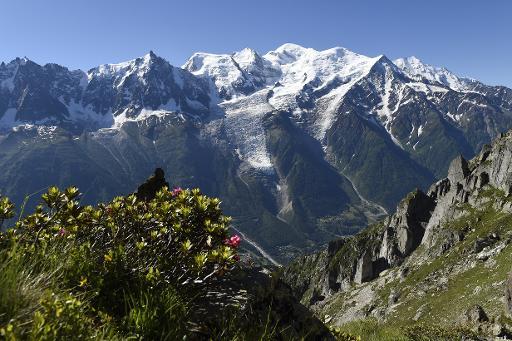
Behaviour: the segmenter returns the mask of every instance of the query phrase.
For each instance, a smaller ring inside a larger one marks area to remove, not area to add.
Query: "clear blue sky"
[[[288,41],[319,49],[340,46],[371,56],[384,54],[391,58],[414,55],[431,64],[444,66],[461,75],[471,76],[490,84],[500,84],[512,87],[512,1],[508,0],[356,0],[352,1],[334,0],[138,0],[11,0],[0,2],[0,61],[8,61],[17,56],[25,56],[39,63],[54,62],[73,68],[87,69],[99,64],[124,61],[144,54],[151,50],[178,66],[183,64],[192,53],[198,51],[226,53],[249,47],[264,53]]]

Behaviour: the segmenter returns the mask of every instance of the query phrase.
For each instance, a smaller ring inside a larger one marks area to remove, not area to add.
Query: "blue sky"
[[[318,49],[340,46],[371,56],[384,54],[391,58],[414,55],[428,63],[447,67],[458,74],[471,76],[490,84],[500,84],[512,87],[512,0],[443,0],[356,0],[352,1],[334,0],[259,0],[255,1],[237,0],[138,0],[11,0],[0,3],[0,61],[8,61],[17,56],[26,56],[39,63],[54,62],[73,68],[87,69],[99,64],[118,62],[141,56],[151,50],[178,66],[183,64],[194,51],[229,53],[249,46],[260,52],[271,50],[284,43],[291,42]]]

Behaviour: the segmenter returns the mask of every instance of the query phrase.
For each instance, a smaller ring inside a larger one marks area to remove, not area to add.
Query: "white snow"
[[[24,63],[23,61],[21,62],[14,61],[10,63],[5,65],[5,68],[0,76],[0,88],[5,88],[11,91],[14,89],[14,79],[16,76],[20,64]]]
[[[43,120],[36,122],[33,124],[29,124],[16,120],[17,109],[13,108],[8,108],[0,120],[0,129],[11,129],[16,132],[25,130],[29,131],[32,130],[36,130],[39,136],[45,139],[49,139],[53,137],[53,134],[58,127],[54,125],[49,125],[49,120]]]
[[[144,75],[149,69],[152,61],[151,52],[142,57],[138,58],[128,61],[115,64],[104,64],[97,67],[93,69],[88,72],[88,78],[89,82],[93,77],[108,78],[112,78],[116,80],[116,87],[121,87],[124,83],[127,78],[134,73],[142,79]]]
[[[459,122],[462,116],[461,114],[452,114],[451,112],[447,112],[446,115],[454,121],[457,122]]]
[[[178,86],[179,86],[182,90],[184,86],[184,82],[181,70],[177,69],[178,68],[173,68],[173,74],[174,80]]]
[[[267,172],[273,172],[272,163],[267,149],[262,121],[266,114],[278,111],[290,112],[294,121],[323,144],[327,133],[339,115],[349,115],[350,112],[339,112],[347,93],[373,70],[377,70],[369,79],[379,102],[360,103],[361,108],[367,111],[367,121],[385,129],[394,143],[403,148],[392,132],[392,123],[398,109],[422,95],[413,91],[425,93],[429,99],[435,98],[451,90],[469,92],[470,80],[459,77],[445,69],[425,64],[415,57],[388,62],[383,56],[367,57],[340,47],[320,51],[294,44],[287,43],[263,55],[249,48],[230,54],[195,53],[183,67],[185,71],[174,67],[172,76],[176,84],[183,89],[190,76],[187,71],[210,82],[211,100],[213,104],[210,110],[222,110],[221,120],[233,148],[241,158],[254,168]],[[81,102],[72,101],[67,106],[70,113],[69,121],[94,122],[100,128],[119,128],[124,122],[142,120],[152,116],[162,117],[171,112],[182,114],[182,108],[173,100],[155,110],[144,108],[136,110],[130,107],[103,115],[95,112],[91,106],[84,107]],[[153,63],[152,53],[139,58],[116,64],[103,64],[80,77],[80,87],[84,93],[90,81],[95,77],[111,79],[118,91],[132,74],[142,79]],[[15,121],[16,110],[11,107],[0,120],[0,127],[13,127],[22,123]],[[0,86],[12,90],[15,70],[4,70]],[[202,103],[185,98],[189,107],[199,110],[208,110]],[[485,105],[468,98],[460,103],[485,107]],[[411,136],[416,128],[418,137],[423,133],[423,125],[412,129]],[[125,87],[124,97],[130,102],[132,94]],[[412,81],[394,77],[398,74],[407,74]],[[455,121],[461,120],[461,115],[445,114]],[[384,67],[384,79],[379,78]],[[312,109],[302,103],[313,104]],[[378,68],[372,68],[379,62]],[[159,85],[165,91],[163,83]]]
[[[465,91],[469,90],[469,79],[459,77],[447,69],[434,66],[424,63],[416,57],[412,56],[413,57],[395,59],[394,63],[401,69],[414,79],[419,80],[423,78],[431,82],[440,83],[456,91]]]
[[[242,160],[244,160],[254,168],[266,172],[273,172],[273,166],[266,146],[265,133],[262,124],[263,116],[267,113],[272,111],[273,109],[265,100],[269,90],[263,90],[243,98],[221,103],[221,107],[227,112],[224,121],[229,140],[235,144],[235,150]]]
[[[457,111],[462,105],[466,104],[466,103],[471,105],[472,106],[477,106],[485,108],[489,107],[488,106],[482,103],[480,103],[476,101],[468,99],[463,99],[458,106]]]
[[[132,122],[144,120],[152,116],[160,117],[164,117],[173,112],[178,112],[179,108],[178,107],[172,98],[166,105],[160,105],[156,110],[145,108],[141,109],[139,114],[133,117],[129,117],[127,114],[130,108],[128,108],[113,117],[113,123],[112,127],[117,128],[121,127],[124,123],[128,122]]]
[[[260,57],[254,50],[247,49],[231,54],[220,55],[205,53],[195,53],[183,67],[197,76],[212,79],[215,87],[230,99],[220,103],[221,108],[225,111],[225,123],[232,140],[236,143],[234,147],[250,165],[259,169],[270,169],[272,165],[266,147],[265,138],[261,120],[266,113],[281,110],[295,113],[297,122],[301,122],[301,116],[305,111],[298,106],[297,95],[302,94],[305,87],[312,87],[313,92],[330,87],[317,106],[322,108],[312,121],[310,128],[315,138],[322,140],[338,114],[338,109],[346,93],[362,78],[366,75],[381,56],[373,58],[360,55],[340,47],[319,51],[294,44],[285,44]],[[253,89],[251,93],[246,94],[236,89],[241,88]]]
[[[342,84],[328,92],[321,101],[325,104],[325,109],[314,125],[313,135],[321,141],[324,137],[326,132],[333,123],[342,100],[350,88],[369,72],[372,67],[381,57],[372,58],[360,55],[340,47],[319,51],[309,48],[304,48],[294,44],[286,44],[262,57],[269,60],[275,68],[280,70],[281,76],[278,81],[280,86],[273,89],[274,93],[270,102],[276,109],[287,110],[296,110],[296,95],[302,91],[305,85],[319,83],[313,90],[318,90],[331,83],[335,80],[342,80]]]
[[[76,122],[84,122],[96,124],[100,128],[109,127],[113,125],[114,121],[112,111],[105,114],[100,114],[95,112],[91,106],[83,107],[82,103],[78,103],[73,100],[66,106],[70,115],[69,120]]]
[[[233,133],[231,138],[237,143],[234,147],[239,151],[243,159],[258,169],[266,169],[272,166],[267,150],[261,120],[266,113],[280,110],[293,113],[296,122],[302,124],[307,120],[306,127],[316,139],[322,142],[327,131],[332,125],[339,113],[339,108],[347,92],[358,82],[369,73],[373,66],[382,59],[382,56],[372,57],[363,56],[341,47],[337,47],[321,51],[288,43],[260,57],[254,50],[247,49],[231,54],[220,55],[204,53],[195,53],[183,67],[197,76],[212,79],[214,87],[231,99],[220,103],[225,112],[227,130]],[[326,89],[325,94],[315,99],[316,112],[310,113],[300,107],[297,101],[298,95],[303,95],[306,87],[313,91],[322,91]],[[389,118],[385,120],[390,122],[393,112],[390,108],[390,97],[393,90],[389,78],[383,96],[383,106],[379,114]],[[236,89],[246,86],[252,86],[252,93],[246,94]],[[402,146],[386,127],[396,145]],[[245,138],[237,138],[241,133]]]
[[[438,93],[445,93],[449,91],[449,89],[434,85],[418,82],[409,82],[411,83],[407,83],[407,86],[415,90],[415,91],[422,92],[427,94]]]

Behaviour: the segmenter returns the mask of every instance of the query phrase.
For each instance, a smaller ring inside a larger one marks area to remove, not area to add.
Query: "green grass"
[[[433,324],[411,323],[402,326],[385,322],[380,322],[374,319],[365,319],[347,323],[338,327],[333,327],[334,333],[338,333],[342,336],[337,339],[344,341],[360,340],[369,341],[456,341],[470,337],[475,337],[474,333],[466,328],[455,326],[444,327]]]
[[[368,341],[406,341],[410,340],[405,334],[403,330],[386,324],[380,323],[374,319],[367,319],[365,320],[353,321],[336,328],[336,330],[352,335],[359,336],[361,340]]]

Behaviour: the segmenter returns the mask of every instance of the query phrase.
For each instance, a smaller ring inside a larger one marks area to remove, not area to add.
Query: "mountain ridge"
[[[493,87],[471,82],[472,90],[457,91],[437,81],[415,79],[384,56],[366,57],[340,47],[319,51],[293,44],[286,44],[262,56],[249,48],[233,54],[196,54],[180,69],[152,53],[124,63],[102,65],[87,71],[72,71],[54,64],[38,65],[25,59],[0,66],[0,125],[4,125],[0,140],[0,164],[5,170],[0,189],[16,201],[52,183],[63,186],[74,184],[92,188],[87,194],[93,202],[131,191],[152,168],[162,166],[176,185],[202,188],[209,194],[225,198],[228,213],[236,217],[241,231],[280,262],[285,262],[302,251],[316,248],[334,237],[353,233],[394,209],[398,201],[415,186],[424,189],[434,180],[446,175],[450,160],[458,154],[470,158],[486,143],[503,131],[512,127],[512,90],[501,87]],[[37,168],[40,179],[32,177]]]
[[[310,306],[320,317],[327,316],[331,323],[339,326],[353,321],[373,318],[387,324],[401,326],[416,322],[452,327],[456,324],[466,325],[481,335],[510,336],[510,325],[506,317],[512,312],[505,298],[506,289],[510,291],[509,276],[512,206],[511,202],[512,186],[511,170],[512,152],[512,129],[496,139],[471,160],[467,161],[460,155],[450,163],[447,177],[433,183],[427,192],[415,190],[402,199],[394,213],[379,223],[368,227],[354,236],[332,241],[323,251],[299,258],[284,269],[283,277],[303,303]],[[471,311],[485,310],[486,319],[472,319]]]

